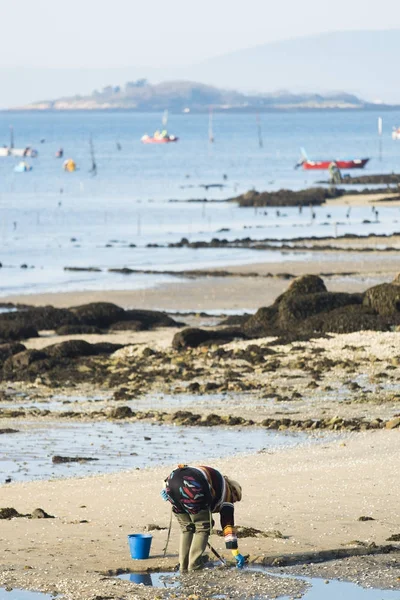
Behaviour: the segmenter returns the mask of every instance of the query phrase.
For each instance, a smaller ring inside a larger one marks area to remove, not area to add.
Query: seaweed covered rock
[[[91,356],[96,354],[93,345],[83,340],[69,340],[67,341],[48,346],[46,349],[46,354],[54,358],[73,358],[83,356]]]
[[[279,305],[278,316],[279,326],[284,329],[297,322],[302,321],[320,313],[326,313],[345,306],[352,305],[362,305],[362,295],[336,292],[323,292],[321,293],[293,294],[288,294],[283,297]]]
[[[400,286],[396,284],[384,284],[368,289],[364,294],[356,293],[328,292],[322,279],[314,275],[307,275],[294,280],[286,291],[277,298],[273,305],[261,308],[244,323],[243,330],[250,337],[261,337],[272,336],[287,337],[288,333],[294,340],[299,336],[309,336],[313,334],[338,333],[347,333],[363,330],[388,331],[400,323]]]
[[[368,307],[355,304],[341,307],[328,312],[319,314],[306,319],[298,325],[297,331],[304,334],[311,333],[349,333],[368,330],[379,331],[390,331],[393,325],[393,320],[376,314],[377,313]],[[400,324],[400,312],[398,321]]]
[[[91,325],[87,325],[77,324],[75,325],[64,325],[56,329],[56,333],[61,336],[66,335],[102,334],[103,330],[98,327]]]
[[[104,302],[96,302],[70,308],[70,310],[75,316],[80,324],[95,326],[101,328],[107,328],[114,323],[125,319],[125,310],[122,308],[112,303]]]
[[[26,324],[22,322],[18,321],[6,321],[0,320],[0,339],[4,341],[15,341],[27,339],[37,337],[39,336],[38,331],[33,325]]]
[[[262,307],[244,323],[242,327],[244,332],[251,337],[263,337],[279,335],[280,331],[277,321],[278,315],[278,305],[275,303],[274,305],[267,307]]]
[[[259,206],[257,207],[270,206],[299,206],[321,205],[325,203],[326,199],[338,197],[344,193],[343,190],[318,187],[319,188],[312,188],[296,191],[284,189],[271,192],[259,192],[251,190],[240,196],[229,199],[238,203],[240,207]]]
[[[277,302],[282,298],[294,295],[301,295],[321,293],[328,291],[322,278],[316,275],[308,274],[298,277],[292,281],[287,290],[282,295],[278,297]]]
[[[132,320],[128,320],[126,321],[119,321],[110,326],[110,331],[141,331],[145,329],[144,325],[139,321]]]
[[[7,364],[11,365],[15,369],[23,369],[29,367],[33,363],[47,358],[48,357],[46,353],[42,351],[32,349],[28,349],[14,355],[13,355],[6,361],[4,366],[6,367]]]
[[[140,323],[143,329],[151,329],[157,327],[177,327],[182,326],[182,323],[177,322],[165,313],[160,311],[145,310],[139,309],[131,309],[125,311],[124,321],[134,321]]]
[[[9,357],[24,351],[26,349],[24,345],[20,343],[16,342],[12,342],[10,343],[0,344],[0,364],[9,358]]]
[[[53,330],[65,325],[78,324],[78,319],[70,310],[66,309],[55,308],[51,306],[45,306],[43,307],[32,307],[14,312],[6,313],[0,316],[0,323],[9,322],[19,323],[21,325],[33,327],[37,330]]]
[[[33,374],[38,373],[42,370],[46,370],[48,367],[49,357],[45,352],[32,349],[28,349],[11,356],[4,362],[2,371],[3,376],[13,378],[15,375],[25,377],[29,374]]]
[[[370,288],[365,292],[364,301],[364,305],[373,309],[381,316],[390,316],[400,312],[400,285],[397,283],[384,283]]]
[[[115,344],[106,342],[102,342],[95,344],[91,344],[83,340],[69,340],[64,342],[63,342],[46,347],[45,351],[48,356],[54,358],[72,358],[90,356],[94,356],[102,354],[110,354],[123,347],[121,344]]]
[[[236,339],[243,339],[248,336],[241,329],[235,328],[228,328],[217,330],[205,330],[198,328],[187,328],[175,334],[172,343],[173,348],[178,350],[188,348],[195,348],[204,345],[208,345],[214,343],[227,343]]]

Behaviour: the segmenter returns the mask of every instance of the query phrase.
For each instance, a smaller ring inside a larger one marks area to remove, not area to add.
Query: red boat
[[[165,137],[159,136],[153,137],[148,135],[144,135],[141,139],[142,143],[153,144],[163,144],[168,143],[177,142],[179,138],[173,135],[169,135]]]
[[[318,160],[314,161],[309,159],[302,160],[301,165],[304,170],[328,170],[330,165],[334,164],[340,169],[349,169],[364,168],[370,158],[365,158],[363,159],[335,160]]]

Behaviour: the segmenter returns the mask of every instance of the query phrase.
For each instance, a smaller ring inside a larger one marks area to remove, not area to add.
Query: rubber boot
[[[210,512],[207,508],[194,515],[190,515],[195,527],[195,533],[191,545],[189,556],[189,571],[193,571],[201,569],[204,567],[204,561],[202,558],[208,543],[210,532]]]
[[[195,527],[191,519],[189,514],[185,513],[176,515],[181,529],[179,548],[179,556],[180,572],[184,573],[188,571],[189,561],[189,555],[194,535]]]

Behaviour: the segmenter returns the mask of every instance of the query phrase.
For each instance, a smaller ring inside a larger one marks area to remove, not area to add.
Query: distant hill
[[[201,112],[208,111],[211,105],[214,110],[225,111],[253,111],[307,109],[362,109],[370,106],[354,95],[342,93],[323,96],[319,94],[294,94],[287,92],[281,92],[270,94],[255,94],[249,95],[236,91],[220,89],[213,86],[187,81],[172,81],[155,84],[150,84],[145,78],[133,82],[129,82],[124,86],[108,86],[87,96],[78,96],[62,98],[56,100],[34,103],[23,108],[34,110],[94,110],[121,109],[143,111],[160,111],[167,109],[173,112]]]
[[[225,89],[234,89],[248,94],[263,93],[272,93],[278,90],[289,90],[293,93],[305,94],[313,91],[324,96],[344,91],[371,102],[380,101],[391,104],[400,104],[400,87],[397,82],[396,61],[400,53],[400,30],[384,30],[380,31],[342,31],[269,43],[213,58],[194,65],[159,69],[142,68],[140,64],[131,67],[98,69],[83,68],[59,69],[30,68],[0,69],[1,96],[0,107],[20,106],[45,98],[67,98],[77,93],[86,97],[95,89],[102,89],[107,85],[115,86],[120,83],[146,77],[154,83],[165,81],[195,81]]]
[[[395,65],[400,52],[400,30],[386,30],[382,31],[345,31],[328,33],[275,42],[246,49],[214,58],[190,68],[191,77],[197,81],[224,86],[233,86],[242,90],[256,90],[260,92],[287,89],[296,92],[306,92],[312,90],[322,93],[337,91],[344,91],[355,94],[372,102],[378,100],[393,104],[400,104],[400,88],[398,84]]]

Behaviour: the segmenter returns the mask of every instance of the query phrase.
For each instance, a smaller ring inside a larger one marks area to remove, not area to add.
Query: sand
[[[399,271],[398,252],[373,253],[326,253],[319,252],[309,260],[260,263],[233,266],[226,269],[237,274],[258,273],[258,277],[229,277],[207,276],[194,279],[182,278],[179,282],[167,283],[149,289],[129,290],[85,291],[61,293],[46,293],[31,295],[12,295],[2,298],[2,302],[26,303],[38,306],[49,305],[61,308],[105,300],[112,302],[124,308],[143,308],[175,312],[184,311],[223,311],[236,312],[247,310],[255,311],[261,306],[266,306],[273,303],[277,296],[286,290],[290,281],[277,275],[286,273],[296,276],[307,274],[331,274],[323,277],[329,291],[359,292],[379,283],[392,281]],[[350,241],[340,240],[344,247]],[[270,272],[274,277],[263,277]],[[129,286],[129,278],[133,276],[127,276],[127,289]]]
[[[315,553],[339,549],[343,552],[366,552],[374,545],[384,545],[392,534],[400,534],[398,492],[400,465],[400,440],[399,429],[345,434],[317,443],[219,460],[205,455],[204,460],[243,483],[244,501],[237,505],[237,524],[280,533],[266,537],[250,537],[240,540],[240,550],[254,561],[298,553]],[[167,558],[163,558],[167,530],[154,531],[151,559],[138,563],[130,559],[127,543],[127,534],[145,531],[149,524],[168,528],[170,513],[168,505],[161,500],[159,493],[169,468],[154,468],[86,478],[0,485],[0,507],[13,507],[25,514],[39,507],[56,517],[48,520],[15,519],[1,522],[0,587],[16,587],[63,593],[66,600],[92,600],[96,598],[157,598],[162,592],[132,586],[129,582],[116,582],[102,575],[120,569],[170,569],[177,563],[178,528],[174,522]],[[162,308],[168,310],[252,310],[271,303],[288,287],[288,281],[280,278],[240,278],[207,277],[176,284],[167,284],[153,290],[92,292],[13,297],[6,300],[25,302],[37,305],[72,306],[97,300],[107,300],[128,308]],[[306,273],[337,272],[326,280],[329,290],[362,291],[376,282],[391,281],[397,273],[396,255],[361,255],[336,263],[323,259],[305,263],[242,265],[235,268],[239,271]],[[110,341],[124,341],[146,345],[152,340],[152,332],[124,333],[109,336]],[[375,573],[375,580],[389,586],[388,574],[380,576],[375,563],[355,563],[354,573]],[[30,347],[41,347],[56,341],[53,333],[49,332],[41,338],[29,342]],[[163,330],[158,338],[159,348],[170,345],[172,332]],[[336,574],[347,576],[349,562],[338,562]],[[214,536],[211,543],[224,554],[222,539]],[[224,575],[219,579],[222,592],[227,589],[229,577]],[[359,275],[347,278],[340,274],[346,271],[355,271]],[[398,588],[399,566],[392,584]]]
[[[400,472],[400,436],[398,431],[381,431],[346,435],[335,441],[220,460],[204,457],[205,461],[242,482],[244,493],[243,501],[236,506],[237,524],[267,531],[278,530],[284,537],[246,538],[240,541],[240,551],[250,554],[252,562],[263,556],[357,547],[374,543],[378,545],[385,544],[388,536],[399,532],[398,477]],[[16,519],[1,522],[2,546],[0,576],[0,585],[13,576],[14,585],[24,585],[27,568],[31,579],[36,575],[43,589],[58,589],[60,580],[70,582],[62,588],[74,594],[74,598],[92,598],[83,594],[79,583],[97,573],[115,569],[172,568],[177,562],[178,528],[174,522],[167,557],[162,559],[167,530],[153,532],[151,559],[138,563],[130,559],[126,536],[131,533],[144,532],[149,524],[168,528],[170,511],[159,495],[163,479],[169,472],[169,468],[157,468],[88,478],[14,484],[1,487],[1,505],[15,508],[22,513],[30,513],[34,508],[41,507],[56,518],[45,520]],[[225,555],[222,539],[213,535],[212,544]],[[374,520],[360,521],[359,517],[367,517]],[[6,567],[11,565],[15,568],[11,574]]]

